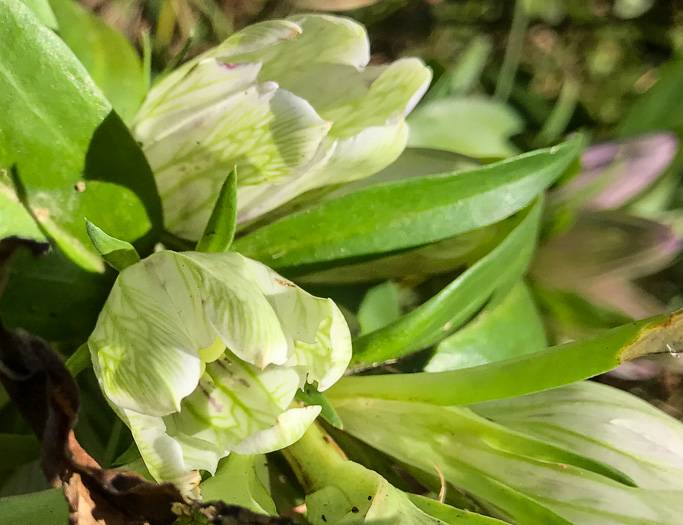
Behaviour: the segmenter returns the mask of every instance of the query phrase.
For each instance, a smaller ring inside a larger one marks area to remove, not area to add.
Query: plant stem
[[[309,428],[301,439],[292,445],[282,450],[284,456],[292,468],[297,478],[307,494],[314,492],[329,483],[329,471],[346,460],[345,455],[332,439],[318,424],[314,423]]]
[[[503,62],[497,82],[494,97],[503,102],[507,101],[513,86],[516,73],[521,58],[523,47],[524,37],[528,23],[528,17],[525,10],[523,0],[517,0],[515,7],[507,45]]]
[[[65,365],[71,374],[75,377],[81,372],[91,365],[91,358],[87,342],[79,346],[75,352],[66,360]]]

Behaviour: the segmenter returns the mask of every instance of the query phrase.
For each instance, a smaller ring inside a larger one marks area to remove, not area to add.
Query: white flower
[[[364,178],[388,166],[404,149],[408,135],[405,118],[428,87],[432,74],[419,58],[405,58],[385,66],[369,66],[369,43],[364,27],[348,19],[321,15],[301,15],[290,19],[265,22],[245,28],[218,46],[163,78],[150,92],[133,124],[134,136],[140,141],[152,168],[161,196],[167,229],[184,238],[195,240],[201,235],[225,178],[236,164],[238,169],[238,223],[247,221],[273,209],[310,189]]]
[[[233,451],[245,454],[263,453],[282,448],[298,440],[319,413],[320,407],[290,408],[296,392],[306,382],[316,382],[321,392],[336,382],[345,371],[351,356],[350,333],[342,315],[332,300],[312,296],[263,265],[235,253],[177,253],[164,251],[153,255],[121,271],[88,342],[94,369],[106,398],[130,428],[143,459],[151,474],[159,481],[172,481],[182,486],[198,468],[213,473],[219,460]]]

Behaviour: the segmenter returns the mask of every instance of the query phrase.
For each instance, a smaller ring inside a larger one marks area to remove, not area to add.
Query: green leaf
[[[95,225],[86,219],[86,230],[94,247],[97,251],[107,263],[119,272],[127,267],[140,261],[139,255],[133,246],[129,243],[108,235]]]
[[[450,525],[499,525],[507,523],[496,519],[485,516],[466,510],[456,508],[418,494],[406,493],[411,502],[419,509],[433,517],[442,521]]]
[[[68,519],[69,510],[62,490],[53,489],[29,494],[0,498],[0,525],[14,525],[39,523],[43,525],[64,525]]]
[[[0,448],[3,452],[0,458],[0,471],[5,471],[22,465],[38,458],[40,454],[40,444],[33,435],[25,435],[0,433]]]
[[[545,348],[547,344],[543,322],[528,290],[523,282],[519,282],[509,291],[504,289],[496,293],[487,308],[466,326],[440,343],[425,368],[426,372],[434,372],[472,367],[538,351]]]
[[[606,463],[604,456],[594,459],[548,442],[523,432],[514,431],[476,415],[469,409],[366,399],[345,399],[334,405],[344,420],[347,432],[431,477],[435,477],[435,463],[449,483],[470,494],[499,515],[514,523],[609,525],[680,524],[681,490],[647,490],[635,486],[632,480],[613,465]],[[650,437],[642,449],[670,445],[680,451],[683,444],[679,432],[675,440],[649,433],[634,421],[635,427]],[[615,420],[621,418],[626,427],[630,416],[612,407]],[[553,413],[554,408],[552,403],[543,403],[537,414]]]
[[[517,218],[511,231],[491,251],[453,281],[435,296],[409,313],[383,328],[357,338],[354,342],[354,363],[373,363],[401,357],[431,345],[450,334],[486,303],[498,288],[519,279],[526,270],[535,247],[542,204],[537,202]]]
[[[509,157],[518,152],[517,148],[510,143],[509,138],[523,131],[523,121],[508,105],[498,101],[477,96],[435,100],[419,106],[409,117],[410,133],[409,143],[411,146],[437,148],[479,158]]]
[[[125,122],[130,123],[146,94],[146,80],[141,61],[135,49],[124,35],[113,29],[101,18],[88,11],[73,0],[49,0],[59,25],[58,34],[73,52]]]
[[[58,30],[58,25],[57,20],[48,0],[22,0],[24,4],[31,9],[36,17],[47,27],[53,30]]]
[[[549,348],[545,350],[475,367],[450,371],[429,373],[379,375],[359,377],[344,377],[326,393],[335,407],[339,398],[362,397],[444,405],[460,405],[505,398],[541,391],[567,384],[603,373],[623,363],[644,355],[660,353],[669,353],[671,348],[683,348],[683,309],[669,315],[660,315],[613,329],[591,340],[573,342]]]
[[[552,148],[533,152],[508,160],[462,173],[452,173],[377,185],[316,206],[284,218],[237,240],[234,244],[234,250],[278,268],[326,263],[424,245],[497,222],[523,208],[558,177],[577,154],[582,142],[577,138]]]
[[[326,399],[324,395],[315,388],[312,384],[307,383],[303,386],[303,390],[298,390],[295,397],[306,405],[317,405],[323,407],[319,415],[332,426],[339,429],[343,428],[343,423],[334,409]]]
[[[34,219],[23,205],[16,191],[13,180],[10,175],[10,170],[4,168],[0,170],[0,238],[2,238],[14,235],[38,241],[45,241],[46,239],[43,233]]]
[[[21,202],[44,235],[54,241],[55,250],[43,259],[18,258],[13,262],[7,291],[0,304],[3,318],[10,325],[18,325],[50,339],[74,337],[90,330],[110,283],[102,276],[105,266],[90,242],[81,218],[86,216],[107,232],[144,250],[151,248],[161,226],[161,209],[152,174],[141,151],[122,122],[71,52],[55,34],[43,26],[19,0],[0,0],[0,106],[7,109],[0,125],[0,171],[16,165],[16,176],[11,187],[2,181],[17,214],[17,201]],[[26,230],[29,219],[25,216],[17,224],[19,230]],[[9,228],[3,235],[16,234]]]
[[[679,58],[669,62],[662,67],[657,82],[645,93],[638,97],[628,113],[621,123],[618,129],[620,135],[628,137],[640,133],[667,129],[680,131],[683,126],[683,108],[678,104],[671,104],[671,100],[676,100],[683,89],[683,59]]]
[[[397,320],[401,315],[397,286],[391,280],[371,288],[365,295],[360,305],[357,316],[361,329],[361,333],[367,333],[381,328]]]
[[[207,252],[224,252],[229,250],[233,240],[236,228],[237,199],[236,172],[236,168],[234,168],[226,179],[221,189],[217,200],[203,234],[201,238],[197,244],[196,251]]]
[[[608,386],[589,381],[583,381],[560,388],[507,400],[500,400],[471,406],[475,412],[504,426],[597,460],[609,463],[632,478],[639,487],[651,490],[670,490],[683,491],[683,424],[644,401],[630,394]]]
[[[265,455],[244,455],[232,454],[220,462],[216,471],[215,475],[200,484],[200,490],[204,501],[219,500],[232,505],[238,505],[258,513],[273,515],[277,515],[277,510],[268,490],[268,469]]]

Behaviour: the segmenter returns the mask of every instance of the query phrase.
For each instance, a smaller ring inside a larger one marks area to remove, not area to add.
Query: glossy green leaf
[[[219,500],[232,505],[238,505],[261,514],[277,515],[275,505],[268,491],[268,469],[265,455],[244,455],[232,454],[220,462],[215,474],[199,485],[204,501]]]
[[[556,389],[510,399],[478,404],[470,407],[477,413],[504,426],[597,460],[609,463],[632,478],[639,487],[651,490],[674,490],[683,492],[683,424],[645,401],[618,389],[590,381],[584,381]]]
[[[622,363],[644,355],[670,352],[672,348],[683,348],[683,309],[669,315],[660,315],[613,329],[591,340],[568,343],[537,352],[470,368],[442,372],[406,374],[393,374],[343,378],[325,394],[335,406],[338,398],[361,397],[453,406],[512,397],[545,390],[588,378],[612,369]]]
[[[404,463],[436,478],[435,463],[448,482],[474,496],[498,515],[517,523],[601,525],[605,524],[650,525],[674,525],[680,522],[681,492],[677,490],[647,490],[635,486],[630,478],[602,458],[596,460],[563,447],[559,447],[522,432],[512,431],[476,415],[470,409],[366,399],[346,399],[335,405],[345,423],[346,431]],[[667,437],[659,441],[653,434],[650,446],[669,443]],[[552,412],[553,404],[544,404],[544,410]],[[622,417],[617,408],[614,418]],[[679,438],[675,443],[678,448],[682,443]]]
[[[354,342],[354,363],[373,363],[401,357],[436,343],[454,331],[487,302],[498,287],[518,280],[525,272],[535,248],[542,203],[538,201],[517,218],[515,226],[493,249],[431,299],[387,326],[358,338]]]
[[[234,249],[276,268],[281,268],[342,260],[424,245],[497,222],[523,208],[558,177],[577,154],[582,143],[579,137],[552,148],[533,152],[505,161],[473,170],[407,180],[373,186],[291,215],[241,238],[234,243]]]
[[[203,252],[223,252],[227,251],[232,243],[236,227],[237,202],[236,169],[233,169],[226,179],[220,191],[218,198],[202,236],[197,245],[196,250]]]
[[[501,525],[507,523],[497,519],[481,515],[471,511],[457,508],[444,504],[432,499],[417,494],[407,493],[408,499],[418,508],[429,515],[450,525]]]
[[[147,89],[145,76],[139,56],[134,48],[124,35],[113,29],[101,18],[90,12],[74,0],[49,0],[59,26],[58,34],[70,48],[125,122],[130,122],[134,116],[144,97]]]
[[[0,106],[6,109],[0,127],[0,170],[7,174],[15,165],[16,177],[8,193],[23,203],[45,235],[53,240],[57,249],[40,260],[18,259],[13,262],[8,290],[0,304],[5,321],[53,339],[89,331],[109,283],[100,275],[106,267],[88,239],[82,218],[86,216],[112,235],[146,249],[150,249],[161,226],[160,204],[151,172],[139,147],[82,66],[59,38],[43,26],[19,0],[0,0]],[[25,216],[18,227],[26,229]],[[41,282],[31,281],[29,276],[38,277]]]
[[[129,243],[111,236],[107,234],[91,222],[86,220],[86,230],[93,245],[97,251],[107,263],[119,272],[127,267],[140,261],[139,255],[133,246]]]
[[[335,410],[329,403],[323,394],[316,389],[312,384],[306,383],[301,390],[298,390],[295,397],[306,405],[317,405],[321,407],[320,417],[321,417],[331,425],[336,428],[342,429],[343,425],[342,422]]]
[[[495,100],[481,97],[464,97],[435,100],[419,106],[409,117],[410,133],[409,144],[412,146],[437,148],[475,157],[484,158],[507,157],[515,154],[519,150],[510,143],[509,138],[523,131],[523,122],[510,106]]]
[[[0,498],[0,525],[40,524],[45,525],[64,525],[68,520],[69,509],[62,490],[52,489],[30,494]]]
[[[457,332],[440,343],[425,368],[428,373],[476,366],[538,351],[545,348],[547,344],[543,322],[528,290],[524,283],[520,282],[510,290],[505,289],[495,294],[490,303],[474,320]]]
[[[54,30],[58,30],[58,24],[53,11],[48,0],[22,0],[24,4],[28,6],[39,20],[47,27]]]

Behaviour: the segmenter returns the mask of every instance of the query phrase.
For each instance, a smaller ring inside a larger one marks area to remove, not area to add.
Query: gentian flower
[[[149,93],[133,124],[133,133],[140,142],[155,175],[162,201],[166,228],[182,238],[196,240],[201,235],[225,179],[236,164],[238,176],[238,224],[253,219],[312,189],[364,178],[388,166],[404,150],[408,133],[405,118],[427,89],[432,73],[418,58],[404,58],[383,66],[368,66],[370,56],[368,38],[364,26],[345,18],[310,14],[256,24],[239,31],[218,46],[186,64],[159,81]]]
[[[191,494],[199,481],[198,468],[214,473],[219,460],[230,453],[255,454],[281,449],[299,439],[320,412],[319,406],[291,407],[296,391],[309,381],[322,392],[336,382],[345,371],[351,356],[350,334],[342,314],[332,300],[312,296],[263,265],[235,253],[179,253],[162,251],[124,269],[119,275],[88,342],[96,376],[109,403],[129,427],[148,470],[156,480],[174,482]]]

